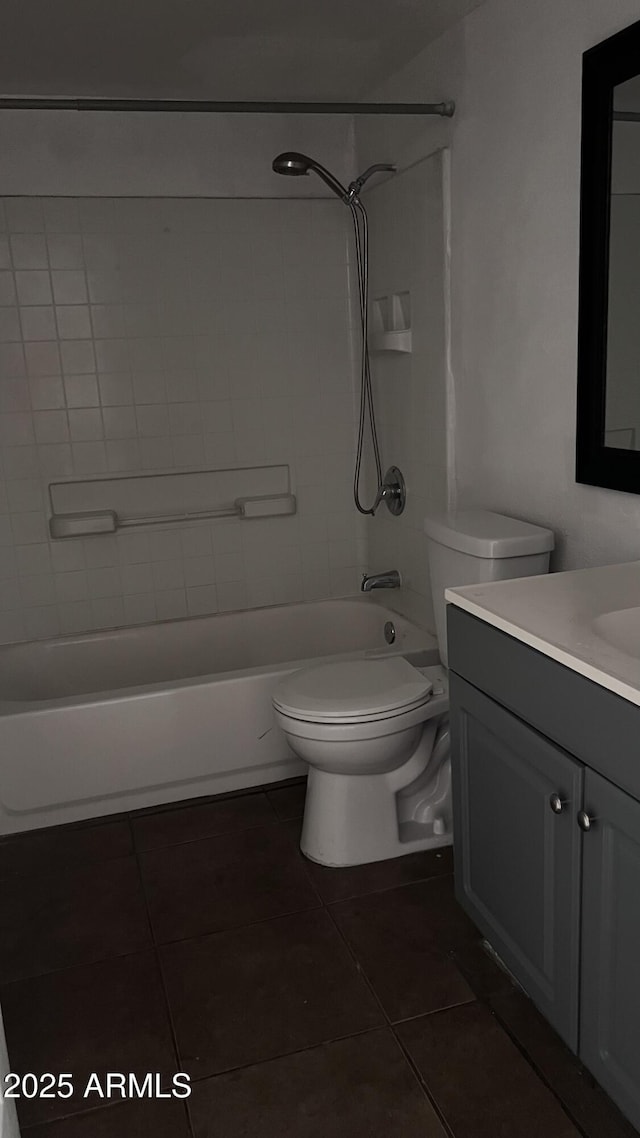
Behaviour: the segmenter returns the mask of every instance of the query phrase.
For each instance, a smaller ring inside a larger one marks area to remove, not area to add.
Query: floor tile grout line
[[[236,834],[244,834],[258,830],[271,830],[276,826],[281,827],[286,824],[274,813],[272,819],[249,826],[239,826],[209,834],[201,834],[196,838],[188,838],[181,841],[171,841],[146,848],[138,848],[133,825],[134,819],[129,816],[117,818],[128,828],[130,843],[129,852],[92,857],[83,863],[82,868],[105,865],[111,861],[123,860],[129,857],[136,857],[140,854],[155,854],[156,850],[173,849],[180,846],[190,846],[196,842],[210,841],[215,838],[228,838]],[[17,869],[13,872],[0,875],[0,884],[18,879],[38,879],[70,872],[77,868],[77,860],[69,860],[57,865],[48,866],[47,869],[35,868]]]
[[[210,1073],[189,1077],[194,1085],[256,1067],[260,1067],[270,1063],[289,1058],[325,1047],[347,1040],[357,1038],[387,1030],[388,1024],[382,1023],[317,1041],[305,1046],[297,1048],[291,1051],[286,1051],[264,1058],[251,1061]]]
[[[17,984],[33,982],[77,969],[94,967],[101,964],[106,964],[143,954],[152,950],[154,944],[147,944],[146,946],[124,952],[112,954],[111,955],[64,965],[56,968],[7,980],[0,981],[0,994],[7,988]]]
[[[357,955],[336,920],[328,905],[325,905],[325,909],[356,967],[359,975],[362,977],[384,1018],[386,1027],[391,1033],[424,1096],[427,1100],[444,1128],[445,1134],[451,1138],[455,1138],[438,1104],[422,1080],[418,1078],[417,1071],[394,1030],[394,1026],[383,1004]]]
[[[449,1012],[458,1008],[465,1007],[471,1004],[481,1002],[474,993],[471,998],[466,1000],[460,1000],[450,1004],[427,1011],[419,1012],[413,1015],[406,1016],[399,1019],[390,1019],[390,1025],[394,1030],[406,1024],[412,1023],[419,1019],[435,1016]]]
[[[321,901],[317,903],[300,908],[296,908],[283,913],[274,914],[241,924],[235,924],[222,928],[210,930],[166,941],[155,939],[154,943],[158,949],[168,948],[174,945],[181,944],[214,936],[220,936],[242,930],[256,927],[271,921],[283,920],[303,913],[314,912],[324,907]]]
[[[220,929],[215,929],[167,941],[156,940],[152,924],[151,929],[151,942],[147,946],[108,956],[69,964],[43,972],[0,982],[0,991],[15,984],[36,980],[80,968],[86,968],[133,956],[156,949],[160,950],[175,945],[206,938],[212,936],[219,936],[254,927],[273,921],[280,920],[310,912],[315,912],[325,907],[319,897],[316,903],[301,909],[297,908],[284,913],[280,913],[243,924],[233,925]],[[145,893],[144,899],[147,919],[150,921],[149,911]]]
[[[143,1101],[145,1100],[121,1099],[114,1100],[97,1104],[80,1111],[72,1112],[37,1122],[21,1128],[20,1135],[29,1138],[38,1138],[38,1133],[52,1125],[68,1122],[86,1116],[93,1116],[100,1112],[118,1107],[132,1101]],[[188,1138],[193,1138],[191,1132]],[[189,1128],[191,1122],[188,1120]],[[188,1100],[183,1100],[183,1104]]]
[[[408,888],[412,886],[425,884],[430,881],[453,878],[453,872],[433,874],[410,881],[401,882],[362,892],[356,892],[347,896],[328,899],[324,898],[319,888],[313,881],[312,875],[305,867],[305,871],[321,898],[323,904],[327,907],[382,894],[398,889]],[[308,860],[297,845],[304,861]],[[339,870],[342,867],[335,867]]]
[[[326,908],[326,903],[308,868],[308,860],[302,852],[299,841],[290,844],[296,849],[299,858],[304,876],[317,898],[319,907]],[[279,822],[286,839],[289,840],[289,836],[286,829],[288,823],[284,822]]]
[[[326,905],[324,907],[334,927],[353,962],[356,968],[358,975],[362,978],[374,999],[383,1017],[387,1027],[391,1027],[391,1021],[385,1009],[383,1004],[356,953],[343,932],[330,910],[330,906]]]
[[[394,1025],[390,1025],[393,1036],[400,1050],[424,1094],[428,1101],[432,1106],[448,1138],[457,1138],[452,1127],[425,1079],[411,1055],[396,1031]]]
[[[177,1035],[167,988],[158,945],[156,941],[147,894],[141,867],[137,854],[135,858],[143,901],[145,908],[154,957],[160,981],[166,1014],[170,1030],[175,1059],[178,1072],[181,1067],[181,1054],[178,1043]],[[187,1107],[186,1115],[190,1138],[194,1138],[194,1134],[190,1114]]]
[[[127,812],[126,818],[126,822],[129,834],[130,844],[130,852],[132,856],[136,855],[135,835],[131,815]]]
[[[325,906],[317,889],[303,867],[304,879],[310,887],[317,903],[301,908],[295,908],[287,912],[274,914],[244,923],[231,925],[224,928],[212,929],[165,941],[157,939],[147,895],[144,873],[140,856],[153,851],[134,851],[142,886],[154,944],[160,949],[171,945],[178,944],[211,936],[216,936],[242,929],[252,927],[263,924],[269,921],[283,919],[304,912],[314,911]],[[253,829],[271,828],[272,823],[265,827],[254,827]],[[282,828],[283,824],[276,819],[276,825]],[[191,843],[176,843],[177,846]],[[246,833],[251,831],[234,831]],[[158,847],[164,849],[173,847]],[[206,839],[194,839],[197,841]]]
[[[0,876],[0,888],[10,882],[29,879],[41,880],[47,877],[66,875],[75,871],[87,871],[92,868],[109,864],[116,861],[123,861],[135,855],[133,847],[128,853],[120,853],[88,859],[78,866],[78,860],[65,862],[55,865],[55,858],[49,864],[45,870],[37,869],[18,870],[9,874]]]
[[[263,829],[271,829],[282,824],[278,818],[274,816],[272,820],[249,826],[243,826],[178,841],[173,841],[145,848],[139,848],[134,844],[133,851],[136,855],[141,854],[151,854],[158,851],[191,845],[203,841],[209,841],[218,838],[228,838],[240,834],[252,832]]]

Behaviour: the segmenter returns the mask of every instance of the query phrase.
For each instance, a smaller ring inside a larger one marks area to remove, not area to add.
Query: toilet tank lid
[[[477,557],[494,559],[532,555],[549,551],[554,548],[554,536],[551,530],[493,512],[478,510],[468,510],[430,516],[425,519],[424,529],[430,539],[449,548]]]

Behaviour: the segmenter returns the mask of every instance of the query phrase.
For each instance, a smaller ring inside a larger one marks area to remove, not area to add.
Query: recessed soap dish
[[[371,331],[369,341],[370,350],[378,352],[393,352],[410,353],[412,349],[411,312],[410,295],[408,290],[379,297],[373,300],[371,316]]]
[[[383,352],[388,351],[393,352],[410,353],[412,350],[412,334],[411,329],[403,329],[401,330],[381,332],[372,334],[370,340],[370,347],[372,351]]]

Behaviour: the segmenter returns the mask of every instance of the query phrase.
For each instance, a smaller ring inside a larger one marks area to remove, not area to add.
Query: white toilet
[[[276,718],[294,752],[310,765],[300,849],[308,858],[328,866],[355,865],[451,844],[452,834],[447,674],[445,665],[417,669],[400,655],[376,659],[366,658],[319,665],[292,673],[277,686],[273,701]],[[426,519],[431,586],[440,656],[447,665],[444,588],[547,573],[554,535],[549,530],[486,511],[469,511]]]

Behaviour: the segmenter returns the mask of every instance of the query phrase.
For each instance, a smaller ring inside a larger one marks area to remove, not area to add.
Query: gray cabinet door
[[[579,976],[579,926],[581,835],[575,819],[582,802],[583,767],[556,746],[452,673],[450,677],[454,808],[454,839],[456,890],[459,901],[549,1021],[572,1049],[577,1051]],[[559,796],[561,810],[555,813],[550,805],[553,795]]]
[[[582,970],[581,990],[580,1057],[635,1125],[640,1128],[640,803],[591,771],[586,771],[584,809],[593,822],[583,839]]]

